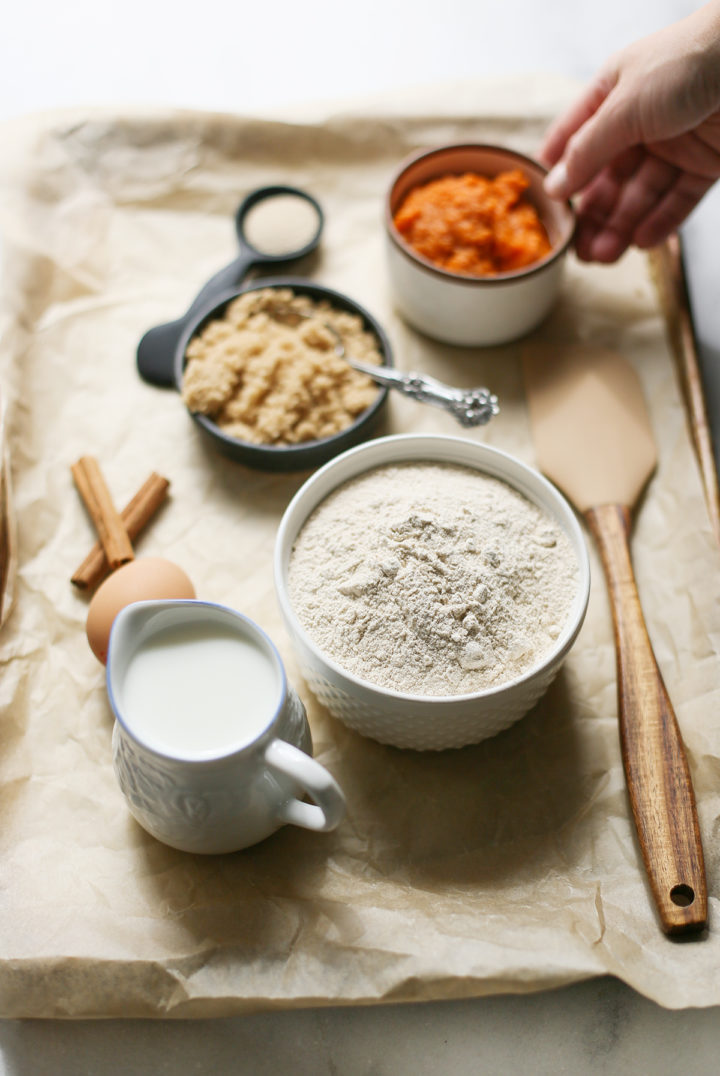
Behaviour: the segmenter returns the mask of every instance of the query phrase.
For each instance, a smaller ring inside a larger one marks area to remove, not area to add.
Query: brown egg
[[[117,569],[99,586],[90,603],[86,625],[87,636],[92,651],[101,662],[106,663],[110,631],[115,618],[122,608],[136,601],[160,599],[191,599],[196,597],[193,585],[185,572],[176,565],[162,558],[146,557],[133,560]]]

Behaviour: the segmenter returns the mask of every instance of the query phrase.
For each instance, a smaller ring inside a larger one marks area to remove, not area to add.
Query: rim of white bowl
[[[584,621],[589,601],[590,585],[590,561],[586,542],[575,512],[563,494],[540,472],[504,450],[452,434],[392,434],[365,442],[339,455],[319,469],[305,481],[286,507],[277,532],[274,553],[274,573],[276,594],[282,613],[308,649],[337,675],[346,679],[360,690],[396,700],[430,707],[492,698],[530,680],[562,660],[575,641]],[[368,471],[394,463],[423,461],[467,466],[503,481],[544,511],[552,512],[538,495],[542,492],[553,505],[552,515],[563,527],[571,542],[577,560],[578,587],[561,633],[552,648],[535,664],[518,676],[489,688],[465,694],[443,695],[414,694],[395,690],[362,678],[349,671],[319,647],[306,630],[296,614],[289,596],[287,573],[292,546],[302,526],[322,500],[342,484]],[[450,458],[433,454],[433,450],[444,446],[458,451],[470,451],[519,473],[526,481],[520,483],[468,459]],[[368,456],[372,459],[334,481],[332,472],[341,471],[348,461],[359,461]],[[406,454],[413,444],[420,449],[426,446],[425,453]]]
[[[394,223],[392,205],[395,188],[406,173],[422,161],[454,151],[459,153],[473,151],[493,152],[532,170],[541,176],[545,176],[548,171],[540,162],[516,150],[488,143],[468,143],[443,144],[419,151],[404,160],[394,174],[388,187],[385,202],[385,224],[388,237],[398,251],[420,270],[456,284],[473,288],[482,287],[491,287],[527,279],[545,270],[566,253],[572,241],[575,230],[575,212],[570,201],[564,202],[568,213],[568,231],[563,240],[544,257],[524,268],[495,274],[491,276],[476,276],[451,271],[442,268],[420,254],[402,237]]]

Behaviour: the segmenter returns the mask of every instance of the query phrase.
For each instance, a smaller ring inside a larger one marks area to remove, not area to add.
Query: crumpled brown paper
[[[690,942],[670,941],[659,930],[630,819],[617,733],[613,641],[608,603],[596,554],[590,608],[579,640],[551,691],[525,719],[492,740],[459,751],[425,754],[390,749],[350,732],[315,703],[300,677],[275,603],[271,562],[274,533],[283,510],[305,475],[266,475],[221,458],[202,443],[176,392],[144,385],[135,370],[135,347],[145,328],[181,314],[205,279],[234,256],[233,212],[243,194],[258,184],[291,181],[319,197],[328,218],[321,256],[296,270],[348,293],[377,315],[390,335],[397,363],[463,386],[486,384],[501,397],[502,414],[487,428],[469,434],[533,462],[517,345],[485,350],[445,348],[420,337],[396,317],[384,272],[381,208],[384,189],[400,158],[416,147],[461,140],[502,142],[533,154],[548,120],[564,101],[565,86],[531,79],[435,91],[431,105],[421,94],[350,112],[280,121],[187,113],[75,113],[20,121],[4,129],[0,221],[5,250],[1,388],[7,401],[20,544],[16,603],[0,637],[1,1016],[211,1016],[258,1008],[449,998],[538,990],[609,972],[669,1008],[719,1004],[720,618],[716,587],[720,559],[713,541],[659,306],[644,256],[634,253],[612,268],[569,265],[559,307],[539,332],[620,347],[642,377],[659,446],[660,466],[637,515],[632,551],[650,634],[686,741],[698,801],[710,892],[710,932]],[[153,469],[171,478],[171,498],[137,544],[138,554],[163,554],[188,570],[201,597],[230,604],[255,619],[276,641],[309,711],[317,757],[336,775],[348,798],[348,819],[331,835],[285,828],[262,844],[232,856],[202,858],[170,850],[146,835],[129,816],[110,767],[111,718],[102,673],[83,635],[87,601],[68,580],[95,539],[71,481],[70,464],[86,452],[98,456],[118,506],[125,503]],[[450,416],[405,400],[392,400],[387,431],[460,432]]]

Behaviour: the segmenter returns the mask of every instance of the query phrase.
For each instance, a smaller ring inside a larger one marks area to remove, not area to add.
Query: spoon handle
[[[365,363],[345,355],[343,350],[342,357],[355,369],[367,375],[377,383],[397,390],[421,403],[431,404],[445,409],[462,425],[468,427],[484,425],[499,412],[497,397],[485,388],[459,389],[417,372],[404,372],[381,366]]]
[[[683,742],[673,709],[654,655],[643,616],[631,562],[629,542],[630,512],[626,506],[609,504],[586,510],[585,516],[600,553],[610,597],[616,648],[619,722],[623,762],[633,814],[646,869],[664,932],[674,934],[701,930],[707,922],[707,894],[703,853],[693,789]]]

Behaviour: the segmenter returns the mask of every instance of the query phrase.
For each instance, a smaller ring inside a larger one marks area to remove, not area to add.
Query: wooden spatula
[[[629,544],[631,512],[656,466],[656,451],[641,386],[633,368],[618,354],[577,344],[556,350],[534,344],[525,349],[524,370],[533,438],[539,467],[557,484],[584,516],[599,550],[610,595],[617,659],[618,710],[623,761],[633,814],[642,852],[663,929],[672,934],[703,929],[707,919],[707,895],[703,854],[692,784],[678,724],[648,637],[632,567]]]

